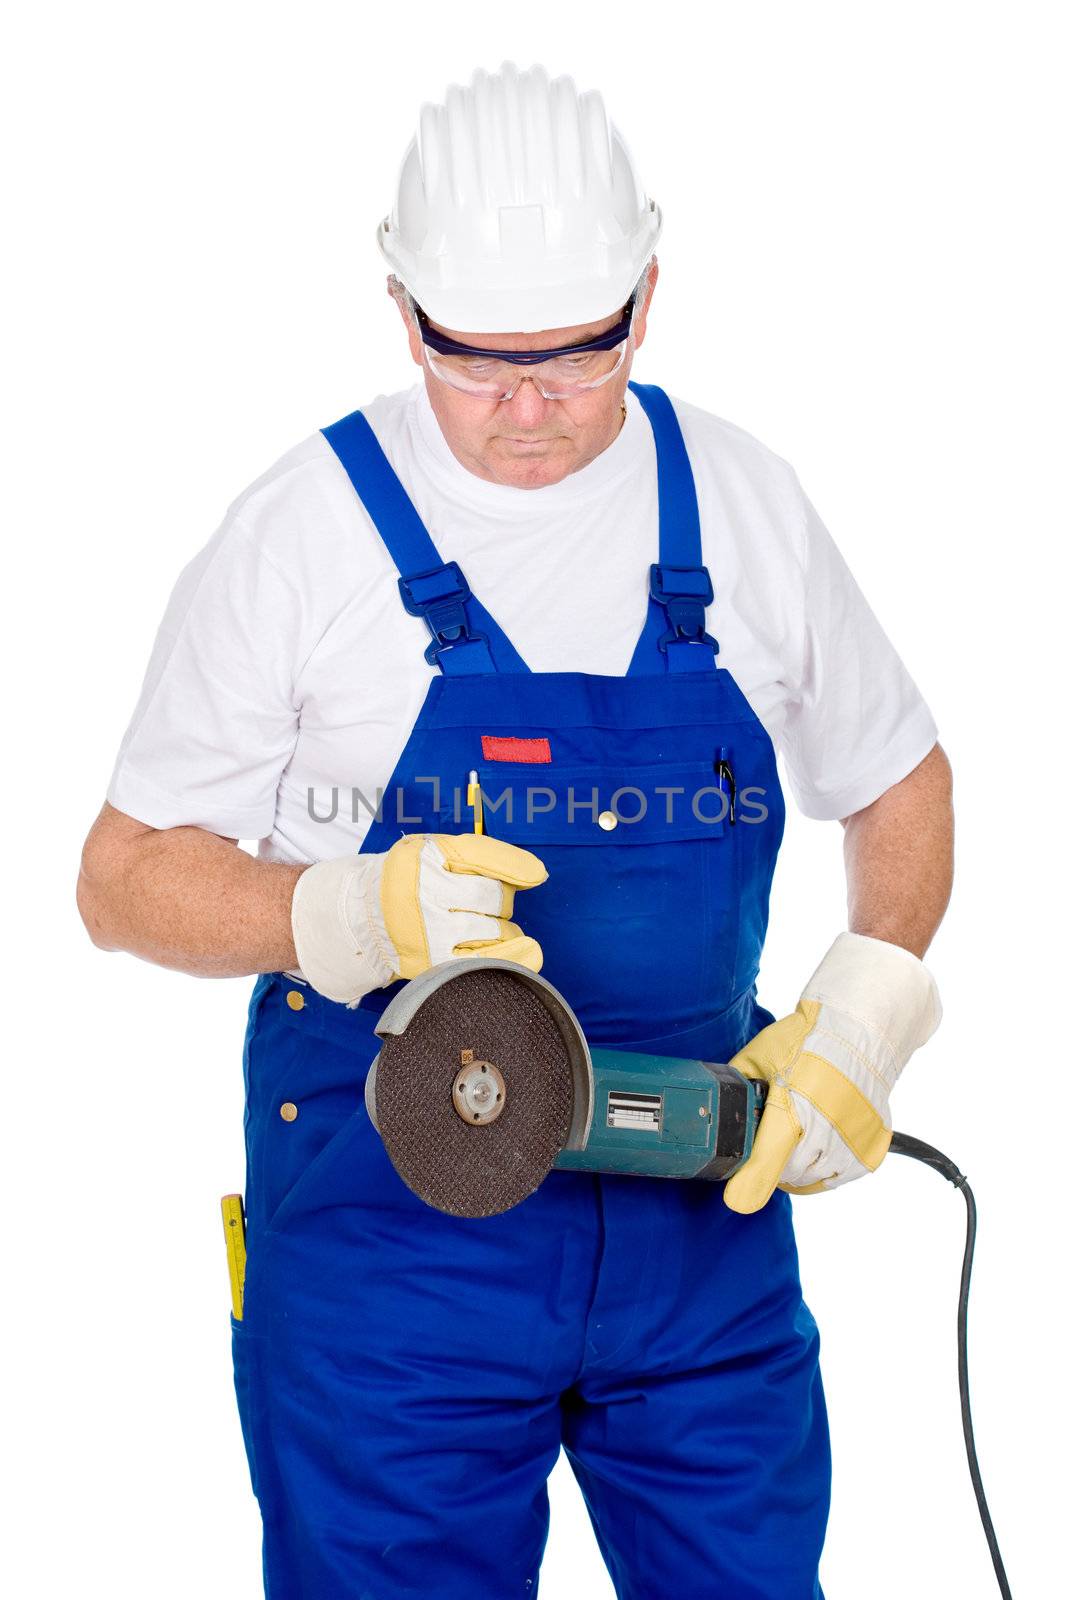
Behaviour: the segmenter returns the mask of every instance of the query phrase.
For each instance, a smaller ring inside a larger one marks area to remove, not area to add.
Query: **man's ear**
[[[387,291],[395,303],[407,330],[409,349],[413,360],[418,366],[422,367],[422,344],[416,320],[408,310],[409,303],[402,291],[402,286],[391,274],[387,280]]]
[[[648,312],[658,278],[658,261],[653,255],[650,266],[647,290],[641,309],[633,320],[632,331],[635,349],[640,347],[643,342],[645,335]]]

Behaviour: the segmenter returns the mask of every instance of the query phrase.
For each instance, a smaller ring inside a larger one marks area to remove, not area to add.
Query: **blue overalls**
[[[363,1081],[377,1046],[373,1026],[396,986],[347,1009],[276,973],[254,987],[245,1050],[248,1254],[244,1320],[233,1322],[235,1380],[252,1478],[263,1516],[265,1588],[271,1600],[532,1600],[549,1525],[546,1480],[563,1444],[620,1600],[815,1600],[829,1494],[829,1453],[815,1325],[801,1298],[789,1200],[782,1192],[753,1217],[730,1213],[717,1184],[553,1171],[533,1196],[502,1216],[465,1220],[430,1209],[396,1175],[363,1107]],[[383,852],[404,832],[471,832],[466,773],[480,772],[489,832],[535,851],[550,871],[546,885],[521,895],[514,915],[545,951],[544,975],[564,992],[593,1042],[693,1058],[726,1061],[770,1019],[753,994],[784,810],[771,742],[703,629],[711,596],[691,470],[674,410],[660,389],[632,385],[654,429],[659,477],[660,562],[652,568],[648,617],[626,677],[531,672],[451,563],[443,561],[360,412],[324,430],[398,568],[403,603],[430,625],[428,660],[439,669],[362,848]]]

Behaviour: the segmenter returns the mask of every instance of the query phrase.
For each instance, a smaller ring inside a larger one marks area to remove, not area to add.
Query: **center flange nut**
[[[504,1079],[496,1066],[484,1060],[465,1060],[453,1083],[452,1090],[453,1105],[462,1119],[470,1125],[483,1125],[493,1122],[500,1114],[504,1106],[506,1094]]]

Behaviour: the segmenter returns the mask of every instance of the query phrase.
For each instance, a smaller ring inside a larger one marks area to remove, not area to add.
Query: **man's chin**
[[[573,467],[573,451],[566,440],[523,441],[499,438],[495,442],[495,472],[500,482],[517,487],[534,487],[547,486],[561,481]]]

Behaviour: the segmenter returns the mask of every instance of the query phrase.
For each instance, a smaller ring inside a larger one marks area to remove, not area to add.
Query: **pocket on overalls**
[[[737,935],[736,847],[714,761],[607,767],[541,767],[495,763],[479,770],[486,832],[531,850],[542,859],[550,874],[544,886],[516,896],[514,918],[544,949],[544,975],[565,993],[594,1042],[621,1043],[672,1027],[693,1026],[730,1001]],[[449,831],[448,811],[441,810],[440,830]]]
[[[277,1233],[297,1216],[339,1204],[378,1204],[389,1177],[398,1182],[365,1109],[363,1098],[366,1075],[379,1043],[374,1033],[375,1016],[355,1011],[336,1016],[331,1005],[312,993],[283,987],[276,1003],[265,1010],[251,1047],[247,1120],[249,1160],[248,1191],[249,1232]]]
[[[235,1394],[253,1494],[259,1499],[259,1477],[257,1467],[256,1437],[258,1433],[259,1377],[256,1368],[256,1354],[258,1347],[258,1336],[230,1312],[231,1341]]]

